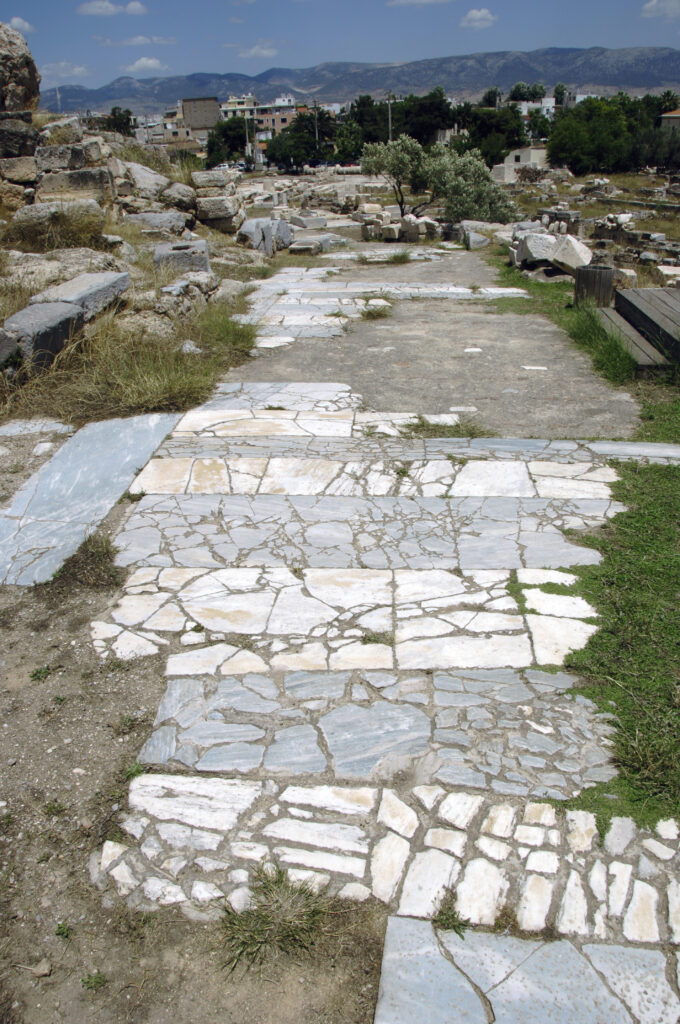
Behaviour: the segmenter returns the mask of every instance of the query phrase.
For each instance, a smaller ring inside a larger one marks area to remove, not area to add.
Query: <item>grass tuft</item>
[[[433,925],[442,930],[455,932],[461,939],[465,939],[465,932],[471,923],[460,915],[456,907],[456,896],[454,892],[450,891],[445,894],[437,913],[433,919]]]
[[[415,422],[400,428],[400,432],[407,437],[436,438],[457,437],[462,438],[495,437],[496,433],[475,420],[465,417],[461,417],[458,423],[454,425],[431,424],[420,414]]]
[[[388,305],[382,306],[366,305],[361,313],[361,318],[364,320],[370,321],[389,318],[392,314],[392,308]]]
[[[292,954],[309,950],[319,936],[330,909],[330,901],[326,896],[316,893],[306,884],[293,885],[286,872],[278,864],[268,870],[261,865],[257,868],[252,886],[252,907],[239,914],[227,904],[222,926],[226,967],[232,972],[239,964],[247,968],[283,954]]]
[[[113,314],[100,317],[89,335],[80,334],[66,346],[48,369],[36,373],[32,366],[24,367],[10,380],[0,377],[0,416],[46,416],[77,425],[96,420],[154,412],[184,411],[206,400],[218,379],[229,369],[246,359],[254,341],[255,329],[250,325],[239,325],[230,318],[230,307],[218,304],[207,307],[190,320],[177,324],[175,337],[166,338],[134,334],[118,324]],[[189,336],[202,349],[200,354],[182,352],[179,341]]]
[[[36,585],[41,588],[51,588],[61,592],[74,586],[79,586],[95,590],[114,589],[122,583],[126,572],[115,564],[115,555],[117,550],[108,536],[95,532],[86,538],[75,553],[67,559],[49,582]]]

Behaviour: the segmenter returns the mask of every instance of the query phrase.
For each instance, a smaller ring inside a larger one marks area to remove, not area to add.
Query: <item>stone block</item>
[[[232,302],[247,290],[248,285],[240,281],[228,279],[222,279],[217,289],[211,298],[212,302]]]
[[[306,216],[293,214],[290,219],[293,225],[306,229],[315,229],[327,227],[327,221],[326,217],[320,216]]]
[[[466,230],[464,237],[466,249],[471,251],[483,248],[489,245],[490,239],[486,236],[472,230]]]
[[[61,170],[76,170],[84,168],[87,162],[83,147],[76,145],[56,145],[52,146],[38,146],[35,155],[40,173]]]
[[[0,181],[0,201],[5,208],[9,211],[16,211],[20,209],[24,206],[26,201],[25,192],[25,186],[5,181]]]
[[[653,277],[657,283],[663,286],[674,286],[680,279],[680,267],[658,265],[653,269]]]
[[[83,310],[74,304],[65,302],[54,302],[31,305],[10,317],[4,323],[5,330],[15,336],[24,359],[35,360],[42,365],[49,365],[67,341],[82,325],[84,321]]]
[[[34,155],[39,139],[38,133],[31,123],[16,119],[8,119],[0,121],[0,157],[9,158]]]
[[[191,176],[192,184],[195,189],[210,188],[223,188],[228,184],[233,183],[238,176],[231,172],[221,169],[212,169],[212,170],[192,172]]]
[[[383,225],[380,236],[383,241],[398,241],[400,236],[400,225],[396,224]],[[363,237],[363,230],[362,235]]]
[[[148,228],[158,232],[174,234],[181,236],[186,227],[186,217],[176,209],[162,212],[144,211],[140,213],[128,215],[125,220],[142,228]]]
[[[101,273],[85,273],[63,284],[54,286],[32,297],[30,301],[31,305],[42,303],[72,303],[83,310],[85,321],[90,319],[117,300],[129,288],[130,278],[128,273],[103,272]]]
[[[38,243],[58,227],[64,221],[75,233],[81,228],[85,231],[95,234],[104,226],[105,213],[94,199],[81,199],[72,201],[42,202],[22,208],[15,213],[11,223],[13,233],[20,234],[24,240]]]
[[[80,142],[83,137],[83,130],[82,125],[78,116],[68,116],[49,123],[40,133],[41,138],[47,142],[49,142],[53,132],[58,131],[60,137],[70,143]]]
[[[361,229],[361,236],[363,241],[374,241],[378,236],[376,225],[371,224],[362,224]],[[397,238],[398,236],[398,230],[397,232]]]
[[[242,224],[238,233],[237,241],[249,248],[264,252],[269,256],[290,246],[293,238],[292,230],[289,223],[283,220],[273,221],[267,218],[251,218]]]
[[[172,184],[170,179],[158,173],[143,165],[129,161],[123,163],[126,175],[132,182],[135,193],[144,198],[155,199]]]
[[[154,255],[154,262],[156,266],[173,268],[179,273],[190,271],[210,271],[210,263],[207,242],[201,239],[191,241],[160,244],[156,247]]]
[[[401,220],[401,228],[400,237],[402,241],[413,243],[418,242],[420,235],[417,218],[410,214],[405,216]]]
[[[553,236],[548,234],[529,233],[520,238],[517,250],[517,263],[521,265],[535,265],[544,262],[552,262],[552,258],[559,241]]]
[[[38,166],[35,157],[25,156],[27,157],[20,157],[0,159],[0,177],[10,182],[20,184],[33,184],[36,180],[38,176]]]
[[[553,250],[552,263],[565,272],[574,275],[577,269],[589,265],[592,260],[592,252],[585,244],[573,236],[569,235],[564,235]]]
[[[319,243],[315,240],[300,240],[292,244],[289,250],[291,254],[298,255],[318,255],[321,250]]]
[[[103,157],[102,140],[98,138],[91,138],[82,141],[81,147],[85,157],[86,163],[91,164],[98,163]]]
[[[160,201],[165,204],[176,208],[185,212],[194,212],[196,208],[196,193],[194,189],[189,186],[176,182],[162,192],[160,196]]]
[[[38,197],[40,201],[64,194],[82,193],[106,201],[112,200],[115,194],[113,178],[107,167],[96,167],[70,171],[66,170],[45,173],[41,180],[38,189]]]
[[[235,234],[243,224],[245,217],[242,207],[236,198],[218,196],[197,198],[196,204],[198,220],[209,225],[216,230],[231,234]]]
[[[17,353],[19,346],[17,335],[0,328],[0,366]]]

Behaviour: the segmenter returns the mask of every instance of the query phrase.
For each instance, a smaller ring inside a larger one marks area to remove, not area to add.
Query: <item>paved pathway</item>
[[[619,817],[601,842],[592,815],[578,811],[559,814],[550,803],[615,775],[609,760],[611,724],[588,700],[570,693],[577,681],[559,666],[597,630],[597,611],[573,592],[573,568],[599,557],[561,532],[600,525],[619,510],[611,495],[611,457],[680,462],[679,446],[511,439],[404,439],[399,432],[408,415],[363,410],[360,396],[343,383],[224,383],[211,401],[181,418],[132,485],[145,495],[131,507],[117,538],[120,562],[132,570],[123,591],[91,632],[100,657],[130,660],[163,652],[167,685],[151,733],[138,758],[159,771],[132,780],[124,819],[125,843],[108,842],[90,860],[91,876],[101,888],[111,884],[135,908],[177,904],[193,919],[215,918],[225,896],[237,909],[247,906],[252,867],[275,857],[297,878],[359,901],[373,895],[390,909],[377,1024],[404,1024],[416,1012],[427,1022],[677,1022],[679,1010],[675,945],[680,942],[679,826],[667,820],[650,833]],[[469,930],[464,941],[434,929],[430,921],[449,890],[455,890],[459,914],[481,929],[513,919],[526,938]],[[256,307],[263,338],[294,337],[296,311],[280,307],[276,277],[266,284],[267,309]],[[456,411],[429,417],[444,425]]]

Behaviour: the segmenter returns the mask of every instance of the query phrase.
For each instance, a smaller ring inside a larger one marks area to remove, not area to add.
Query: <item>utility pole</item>
[[[392,140],[392,121],[391,106],[392,102],[395,98],[391,92],[387,94],[388,112],[388,141],[391,142]]]
[[[315,139],[317,150],[318,150],[319,141],[318,124],[318,103],[315,97],[313,106],[315,122]]]

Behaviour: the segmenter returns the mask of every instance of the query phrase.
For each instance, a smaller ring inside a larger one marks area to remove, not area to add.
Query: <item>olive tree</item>
[[[367,174],[381,176],[391,186],[403,217],[407,209],[407,191],[415,196],[410,212],[418,214],[434,203],[442,206],[446,219],[456,222],[465,219],[474,219],[507,222],[515,216],[515,206],[494,181],[480,151],[473,150],[460,154],[439,143],[427,151],[417,142],[407,136],[402,136],[392,143],[365,144],[362,155],[362,171]]]

